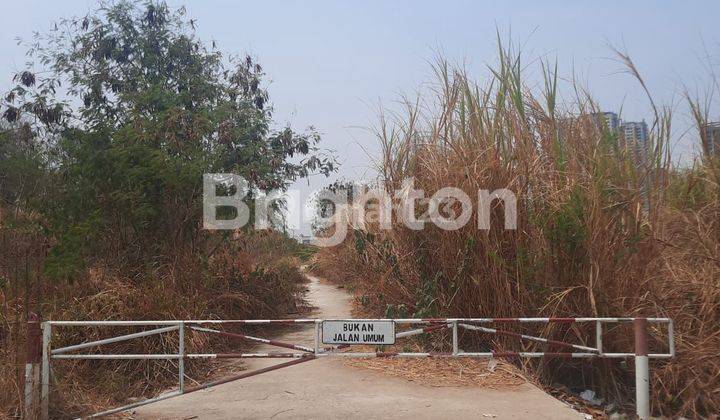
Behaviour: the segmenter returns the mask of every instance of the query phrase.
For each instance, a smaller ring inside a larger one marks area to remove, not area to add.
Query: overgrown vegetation
[[[302,250],[280,233],[214,232],[202,230],[202,174],[206,173],[236,173],[248,180],[250,189],[247,199],[252,208],[253,192],[260,189],[284,189],[293,181],[313,173],[327,174],[335,169],[333,157],[318,148],[319,136],[313,129],[299,133],[287,127],[275,131],[268,94],[263,85],[263,68],[252,58],[227,56],[195,36],[195,21],[160,1],[103,3],[84,18],[62,20],[28,44],[29,67],[12,78],[16,84],[2,100],[3,127],[0,131],[0,282],[2,297],[2,364],[0,408],[7,417],[19,415],[23,325],[30,310],[48,319],[175,319],[273,317],[294,310],[301,277],[295,255]],[[76,415],[95,403],[105,407],[133,391],[146,394],[163,387],[174,375],[168,365],[125,362],[103,365],[112,373],[104,380],[94,375],[97,363],[58,364],[55,371],[60,387],[75,385],[54,397],[56,417]],[[102,331],[65,330],[57,339],[59,343],[88,340],[102,336]],[[173,349],[172,340],[144,341],[148,353]],[[207,339],[193,335],[190,343],[200,348]]]
[[[423,230],[410,230],[393,217],[393,230],[382,230],[374,223],[366,231],[352,230],[341,246],[322,249],[314,264],[321,275],[348,281],[358,293],[358,301],[376,315],[426,317],[507,317],[656,316],[673,318],[676,328],[677,358],[667,362],[652,362],[652,410],[655,415],[698,417],[720,413],[720,364],[716,356],[720,351],[720,156],[707,153],[697,158],[692,168],[673,168],[668,157],[672,110],[651,105],[654,114],[647,153],[643,156],[619,134],[608,130],[598,117],[599,107],[580,86],[574,86],[573,106],[564,108],[558,97],[558,74],[546,62],[542,67],[546,85],[539,91],[525,84],[520,57],[500,48],[500,61],[483,84],[477,84],[461,69],[440,61],[435,68],[437,77],[432,99],[408,104],[406,116],[383,117],[377,130],[382,149],[379,186],[391,192],[401,189],[403,179],[414,178],[415,188],[424,190],[427,198],[444,186],[459,187],[477,204],[479,190],[511,189],[518,198],[518,230],[504,230],[502,202],[493,202],[490,230],[477,229],[477,207],[465,228],[448,232],[428,223]],[[550,359],[521,363],[547,383],[561,382],[580,389],[595,388],[605,397],[621,403],[632,403],[632,378],[628,366],[615,361],[582,362],[565,359]],[[465,348],[542,349],[538,343],[522,344],[513,338],[475,335],[462,337]],[[593,345],[594,335],[590,328],[551,325],[542,333],[550,338]],[[605,352],[633,350],[632,331],[613,327],[605,332]],[[700,133],[708,118],[707,110],[691,99]],[[653,351],[662,351],[666,330],[651,330]],[[630,58],[621,55],[632,74],[644,85]],[[460,211],[451,202],[447,211]]]

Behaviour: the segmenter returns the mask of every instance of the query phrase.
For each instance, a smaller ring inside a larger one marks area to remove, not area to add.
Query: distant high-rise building
[[[647,158],[649,150],[648,151],[649,132],[648,127],[645,121],[640,122],[623,122],[620,126],[620,128],[627,145],[635,151],[637,157],[644,160]]]
[[[635,154],[637,159],[645,160],[648,156],[649,150],[649,130],[645,121],[640,122],[622,121],[618,114],[614,112],[607,111],[588,114],[586,116],[566,118],[559,121],[558,133],[562,137],[564,132],[574,125],[582,124],[583,120],[588,122],[594,125],[596,129],[614,134],[619,135],[624,139],[627,145]],[[716,123],[714,135],[720,140],[720,123]],[[717,147],[720,149],[720,142]]]
[[[591,124],[599,131],[607,131],[613,134],[618,134],[621,121],[619,117],[615,112],[597,112],[574,117],[563,118],[558,120],[558,136],[562,138],[566,136],[567,132],[579,129],[587,123]]]
[[[621,132],[627,148],[633,154],[637,164],[642,168],[647,166],[649,170],[641,179],[640,193],[643,209],[647,211],[650,207],[650,190],[655,183],[659,182],[658,173],[653,169],[649,158],[650,153],[649,146],[649,131],[646,122],[623,122],[620,127]],[[642,169],[639,174],[643,175]]]
[[[710,154],[720,154],[720,122],[710,122],[705,124],[703,128],[705,138],[703,139],[707,144],[707,152]]]
[[[604,127],[604,129],[611,133],[617,133],[621,125],[619,116],[613,112],[599,112],[591,115],[596,119],[597,127]]]

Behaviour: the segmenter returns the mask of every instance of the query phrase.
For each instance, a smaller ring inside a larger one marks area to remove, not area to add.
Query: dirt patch
[[[517,387],[529,381],[515,367],[507,363],[487,360],[438,358],[410,359],[374,358],[370,359],[351,359],[344,361],[345,366],[366,369],[420,383],[427,386],[442,387],[472,386],[493,389],[508,389]]]

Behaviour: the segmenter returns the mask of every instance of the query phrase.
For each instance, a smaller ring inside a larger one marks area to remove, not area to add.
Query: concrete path
[[[355,419],[430,419],[434,418],[489,419],[583,419],[584,416],[529,383],[510,390],[492,390],[475,387],[431,387],[367,370],[345,366],[340,358],[323,358],[159,402],[136,409],[133,417],[141,419],[319,419],[332,418]],[[316,309],[311,316],[327,318],[351,318],[350,296],[342,289],[310,276],[311,280],[306,298]],[[277,340],[313,346],[312,326],[275,336]],[[255,369],[283,362],[282,359],[248,359],[248,369]],[[286,351],[275,347],[258,346],[257,351]]]

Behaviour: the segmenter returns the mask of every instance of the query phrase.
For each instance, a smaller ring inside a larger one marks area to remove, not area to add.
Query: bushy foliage
[[[194,35],[195,21],[185,18],[183,9],[172,10],[163,2],[138,3],[121,1],[107,4],[84,18],[59,21],[51,32],[37,35],[35,41],[28,46],[33,65],[15,76],[16,86],[5,96],[3,115],[44,158],[43,164],[53,188],[45,188],[41,208],[56,243],[49,255],[48,274],[69,279],[79,268],[78,262],[103,253],[134,261],[159,254],[168,247],[197,242],[199,234],[201,179],[203,173],[232,172],[247,178],[251,189],[283,189],[296,179],[314,172],[326,174],[335,169],[333,158],[317,149],[319,135],[313,129],[300,134],[288,127],[272,131],[272,108],[262,82],[263,70],[251,57],[226,57],[213,45],[207,46]]]
[[[105,1],[85,17],[58,21],[48,33],[38,33],[28,46],[28,68],[13,76],[14,87],[1,99],[0,156],[0,295],[4,304],[0,316],[1,387],[8,390],[0,400],[0,415],[17,415],[21,406],[22,324],[31,310],[48,319],[176,319],[274,317],[297,311],[298,295],[303,278],[294,255],[298,244],[279,233],[211,232],[202,230],[202,178],[204,173],[236,173],[249,181],[248,202],[254,199],[256,190],[286,189],[291,182],[314,173],[327,175],[335,169],[334,156],[318,148],[319,135],[312,127],[300,133],[289,127],[275,128],[271,103],[263,84],[264,70],[252,57],[225,56],[215,45],[201,42],[194,32],[196,23],[182,9],[172,10],[164,1]],[[54,366],[59,394],[53,396],[55,415],[63,417],[114,405],[133,393],[151,393],[175,380],[167,364],[106,363],[102,370],[110,375],[100,381],[96,365],[80,362]],[[57,332],[54,339],[61,343],[101,338],[103,331]],[[140,352],[162,353],[178,343],[143,340]],[[206,337],[189,337],[191,347],[210,344]],[[197,378],[207,375],[200,368]]]

